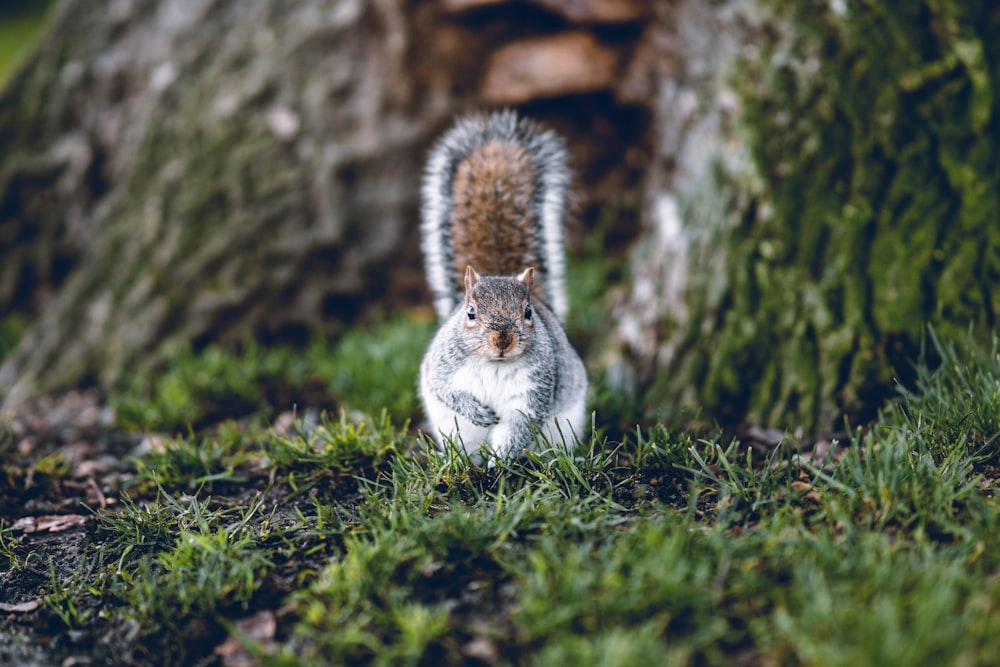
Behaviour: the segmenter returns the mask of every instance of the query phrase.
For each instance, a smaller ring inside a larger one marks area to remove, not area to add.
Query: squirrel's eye
[[[476,319],[476,311],[475,306],[470,305],[467,312],[468,316],[468,319],[471,321]]]
[[[530,305],[525,306],[524,316],[524,320],[531,320],[532,316],[532,309]]]

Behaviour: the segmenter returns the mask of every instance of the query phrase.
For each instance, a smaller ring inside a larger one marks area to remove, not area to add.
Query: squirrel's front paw
[[[477,399],[470,393],[463,391],[454,391],[440,397],[443,402],[452,410],[476,426],[482,428],[489,428],[499,423],[499,417],[494,410]]]
[[[474,425],[485,428],[493,426],[499,423],[499,417],[493,409],[480,403],[476,409],[466,416]]]

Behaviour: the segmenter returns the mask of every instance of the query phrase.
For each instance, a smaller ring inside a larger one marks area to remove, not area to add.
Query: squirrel
[[[511,111],[464,117],[436,143],[429,156],[423,181],[421,236],[426,273],[440,324],[420,366],[420,394],[436,440],[443,447],[447,439],[462,446],[475,463],[484,444],[498,458],[509,458],[535,448],[537,433],[543,433],[551,444],[570,444],[585,434],[587,379],[585,368],[561,326],[567,312],[563,221],[568,173],[564,143],[557,134]]]

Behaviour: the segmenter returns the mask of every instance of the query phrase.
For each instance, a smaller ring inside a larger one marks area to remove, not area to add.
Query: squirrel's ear
[[[470,264],[467,267],[465,278],[465,287],[467,292],[471,292],[474,285],[480,280],[480,276],[474,269]]]
[[[527,287],[529,292],[533,289],[533,275],[534,271],[533,267],[529,267],[522,272],[517,278],[521,282]]]

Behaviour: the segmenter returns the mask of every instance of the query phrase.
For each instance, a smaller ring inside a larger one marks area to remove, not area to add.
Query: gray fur
[[[469,392],[453,390],[442,387],[435,391],[435,396],[443,402],[457,414],[465,418],[478,427],[486,428],[499,424],[499,418],[493,409],[483,404]]]

